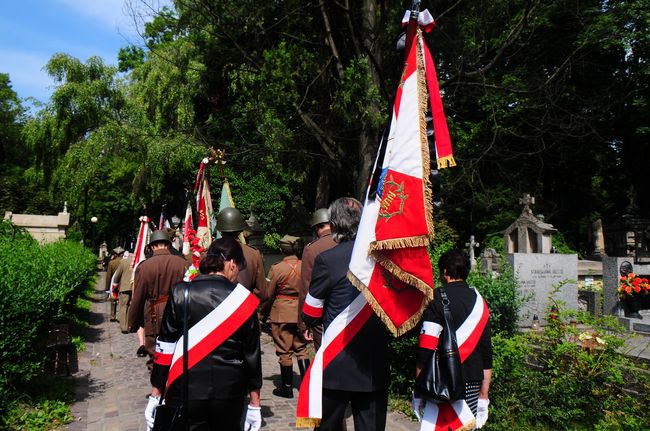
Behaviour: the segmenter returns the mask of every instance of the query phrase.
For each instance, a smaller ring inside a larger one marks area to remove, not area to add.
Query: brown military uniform
[[[306,246],[303,252],[301,270],[301,282],[299,300],[299,309],[301,310],[308,292],[311,280],[312,272],[315,259],[319,254],[336,246],[337,244],[332,237],[331,232],[327,231],[327,233]],[[321,345],[322,335],[322,324],[312,328],[314,340],[314,346],[317,351]],[[307,329],[300,318],[298,325],[301,330]]]
[[[145,332],[145,345],[150,354],[154,354],[155,340],[159,333],[163,315],[170,287],[183,279],[184,274],[188,267],[186,260],[181,257],[172,255],[169,250],[155,250],[152,256],[139,264],[136,269],[134,280],[133,294],[130,307],[128,311],[128,321],[132,332],[136,332],[139,326],[144,326]]]
[[[260,292],[265,289],[266,282],[263,259],[261,253],[256,249],[246,244],[241,244],[245,260],[246,260],[246,268],[239,272],[237,281],[258,296],[260,296]]]
[[[281,366],[292,366],[292,353],[298,359],[308,359],[307,344],[303,339],[297,326],[298,318],[298,299],[301,281],[300,282],[301,261],[294,255],[286,257],[281,261],[273,265],[269,272],[269,282],[261,293],[262,299],[273,300],[270,316],[272,335]]]
[[[106,278],[105,283],[106,289],[110,302],[110,320],[116,320],[117,302],[118,298],[114,298],[110,291],[111,289],[112,278],[120,264],[122,260],[122,256],[114,256],[110,261],[107,267]]]
[[[113,277],[113,281],[119,284],[118,313],[117,313],[120,324],[120,328],[123,333],[127,333],[129,329],[128,318],[128,311],[131,301],[133,281],[133,275],[132,266],[134,257],[131,253],[129,257],[121,259],[120,263]]]

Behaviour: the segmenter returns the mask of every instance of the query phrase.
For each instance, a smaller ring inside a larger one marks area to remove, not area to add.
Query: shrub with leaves
[[[11,235],[0,235],[0,320],[0,410],[4,409],[10,399],[27,384],[40,374],[45,356],[45,338],[51,325],[65,321],[66,315],[72,308],[78,297],[94,276],[96,260],[93,254],[79,244],[63,241],[41,246],[29,236],[15,236]]]

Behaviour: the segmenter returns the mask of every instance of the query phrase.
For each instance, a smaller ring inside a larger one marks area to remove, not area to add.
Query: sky
[[[131,44],[142,45],[133,18],[128,14],[129,4],[136,4],[141,11],[148,10],[148,5],[158,9],[161,3],[169,5],[170,1],[148,0],[12,0],[3,3],[0,15],[0,73],[9,73],[12,86],[21,99],[32,97],[42,102],[47,102],[54,89],[54,82],[42,69],[54,53],[62,52],[73,56],[84,62],[91,56],[99,56],[108,64],[117,65],[117,55],[120,48]],[[24,106],[29,107],[31,103],[24,101]]]

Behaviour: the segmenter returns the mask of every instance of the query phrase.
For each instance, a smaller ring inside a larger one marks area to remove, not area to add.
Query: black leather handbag
[[[449,308],[449,300],[444,288],[440,288],[444,313],[443,329],[439,337],[437,348],[433,353],[431,358],[423,367],[415,383],[415,392],[425,398],[438,402],[446,402],[463,399],[465,395],[465,383],[462,373],[462,369],[452,317]]]
[[[188,359],[187,355],[188,349],[188,335],[189,289],[190,283],[186,283],[184,290],[184,300],[183,309],[184,313],[183,322],[183,371],[182,402],[180,406],[174,406],[163,404],[159,404],[155,411],[154,426],[152,431],[185,431],[188,429],[187,414],[187,405],[189,385],[188,370]],[[163,397],[160,398],[162,403]]]

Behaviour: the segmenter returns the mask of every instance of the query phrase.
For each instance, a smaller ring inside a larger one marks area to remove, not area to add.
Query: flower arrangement
[[[618,288],[618,294],[620,299],[624,299],[632,297],[639,297],[650,293],[650,284],[647,278],[641,278],[632,272],[625,276],[620,276],[620,284]]]
[[[185,274],[184,281],[190,281],[194,279],[199,273],[199,264],[203,253],[205,249],[201,244],[201,238],[196,236],[196,231],[192,229],[188,229],[188,236],[190,243],[191,256],[192,260],[192,265],[188,269]]]

